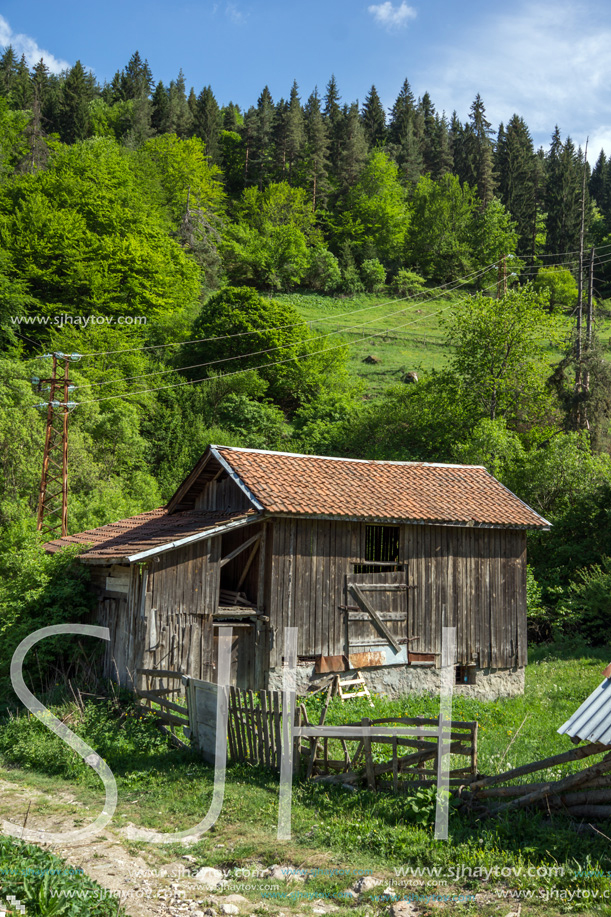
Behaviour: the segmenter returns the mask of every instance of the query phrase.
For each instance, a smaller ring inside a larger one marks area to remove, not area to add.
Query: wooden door
[[[406,571],[385,572],[348,574],[346,580],[346,645],[351,669],[376,665],[407,663],[408,615]]]

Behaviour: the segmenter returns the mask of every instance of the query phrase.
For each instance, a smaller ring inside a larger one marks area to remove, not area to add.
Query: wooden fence
[[[298,770],[302,762],[307,769],[307,776],[330,783],[364,784],[372,789],[381,788],[396,791],[436,784],[438,756],[438,719],[398,717],[371,720],[366,717],[357,723],[323,727],[324,714],[318,726],[310,725],[305,705],[296,706],[294,725],[294,769]],[[279,771],[282,751],[282,693],[278,691],[245,691],[230,686],[228,694],[228,756],[230,760],[266,766]],[[190,714],[190,736],[208,762],[214,763],[217,691],[216,685],[184,677]],[[477,722],[452,722],[449,738],[451,759],[450,787],[468,784],[477,777]],[[368,727],[368,735],[355,737],[355,728]]]
[[[328,783],[365,784],[371,789],[382,788],[396,791],[435,785],[438,777],[439,738],[435,731],[438,727],[438,719],[397,717],[374,719],[364,718],[358,723],[303,730],[312,733],[307,775]],[[477,775],[477,723],[452,721],[449,735],[451,762],[449,777],[450,788],[470,783]],[[350,737],[355,727],[366,728],[369,734],[356,741]],[[417,735],[421,728],[426,735]],[[409,750],[407,754],[400,754],[403,749]],[[463,759],[463,766],[456,766]]]
[[[168,699],[168,695],[181,694],[182,674],[171,670],[137,669],[137,676],[144,676],[146,688],[142,689],[136,688],[136,694],[146,702],[142,708],[154,714],[161,722],[161,727],[163,731],[170,735],[174,743],[182,747],[186,747],[183,737],[183,733],[176,735],[176,726],[183,730],[189,729],[189,713],[186,707]]]

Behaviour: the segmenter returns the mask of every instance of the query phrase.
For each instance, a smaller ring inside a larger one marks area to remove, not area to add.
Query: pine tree
[[[486,119],[484,104],[478,92],[470,110],[470,123],[472,138],[472,147],[473,151],[472,166],[479,198],[484,209],[492,199],[494,195],[495,184],[493,174],[493,151],[494,145],[491,138],[492,132],[491,123]]]
[[[605,217],[608,217],[609,193],[608,181],[609,177],[608,162],[604,150],[601,149],[599,156],[592,172],[589,184],[589,189],[590,195]]]
[[[184,138],[188,137],[191,131],[192,123],[192,118],[187,99],[184,73],[181,69],[176,80],[170,82],[168,93],[169,107],[169,131],[176,134],[179,138]]]
[[[430,155],[431,159],[431,172],[432,176],[435,180],[439,180],[445,174],[452,173],[454,167],[449,126],[444,112],[441,116],[436,113],[434,126],[431,141]]]
[[[531,136],[525,121],[515,113],[508,123],[506,130],[501,123],[498,133],[495,160],[495,170],[498,181],[498,195],[516,223],[518,232],[518,254],[534,254],[533,243],[536,233],[534,228],[538,212],[538,182],[536,158]]]
[[[339,163],[338,177],[341,190],[346,191],[353,187],[362,172],[368,156],[368,146],[359,113],[358,105],[355,101],[349,108],[346,104],[343,109],[342,144]]]
[[[308,99],[305,109],[305,122],[306,144],[305,162],[308,186],[312,196],[312,208],[315,212],[317,207],[325,204],[329,190],[328,169],[328,137],[326,124],[321,111],[321,104],[317,89],[315,89]]]
[[[12,108],[16,110],[30,110],[32,101],[32,90],[30,72],[24,55],[23,54],[17,65],[12,83],[10,95],[10,103]]]
[[[581,201],[583,166],[581,151],[577,152],[569,136],[563,145],[558,125],[556,126],[546,161],[546,191],[545,202],[547,214],[546,235],[546,254],[557,256],[557,260],[562,260],[562,256],[568,252],[578,250],[581,220]]]
[[[187,100],[191,117],[192,128],[191,129],[191,136],[194,132],[194,127],[197,109],[197,96],[193,87],[191,87]]]
[[[120,83],[122,94],[122,98],[126,100],[136,100],[144,97],[149,98],[153,85],[152,74],[147,60],[142,60],[137,50],[130,59],[127,65],[120,75]]]
[[[238,132],[243,122],[239,107],[231,102],[222,109],[222,126],[223,130],[228,131]]]
[[[27,140],[28,152],[20,166],[22,170],[33,172],[45,166],[49,157],[49,148],[45,138],[45,131],[43,125],[43,111],[48,99],[50,76],[49,71],[42,58],[33,68],[31,79],[31,88],[32,94],[31,109],[32,115],[25,129],[24,133]]]
[[[434,105],[428,92],[426,92],[418,102],[415,121],[416,133],[420,143],[421,153],[424,165],[424,172],[434,173],[435,168],[434,157],[435,153],[436,127],[436,114]]]
[[[66,143],[71,144],[83,140],[88,136],[89,126],[89,103],[91,99],[90,86],[81,62],[78,60],[68,73],[62,87],[62,92],[60,114],[60,129],[61,139]]]
[[[257,182],[260,189],[267,185],[273,176],[274,166],[274,151],[273,147],[275,112],[273,99],[269,89],[266,85],[260,94],[257,104],[256,126],[252,159],[253,168],[250,179]]]
[[[0,58],[0,96],[9,99],[10,97],[14,80],[17,73],[18,63],[13,47],[10,45],[5,48],[4,52]]]
[[[298,166],[304,146],[305,140],[304,117],[299,95],[297,82],[294,81],[291,89],[286,120],[286,155],[288,170],[288,178],[290,183]]]
[[[258,112],[252,105],[245,114],[242,126],[240,131],[244,147],[244,185],[253,184],[252,174],[253,170],[252,162],[254,146],[255,148],[258,123]],[[255,176],[254,181],[257,181],[256,166],[255,161]]]
[[[409,83],[406,78],[391,110],[388,137],[389,143],[397,147],[401,145],[405,136],[409,126],[413,126],[415,114],[415,100]]]
[[[372,148],[384,145],[386,138],[386,119],[385,112],[375,85],[372,85],[365,99],[361,113],[361,118],[366,138],[369,145]]]
[[[342,110],[340,106],[340,97],[335,76],[332,75],[327,85],[325,94],[323,115],[327,131],[329,146],[329,169],[330,175],[337,177],[341,155],[343,119]]]
[[[158,134],[162,134],[168,132],[169,128],[169,116],[170,106],[168,92],[162,81],[159,81],[153,93],[151,104],[151,126],[154,132]]]
[[[198,97],[193,125],[195,136],[199,137],[204,141],[207,154],[213,163],[218,164],[220,155],[219,144],[219,139],[221,123],[221,113],[212,89],[210,85],[203,88]]]

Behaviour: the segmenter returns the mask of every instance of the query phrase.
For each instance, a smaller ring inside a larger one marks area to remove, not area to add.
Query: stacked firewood
[[[482,816],[493,815],[530,806],[541,807],[550,812],[561,812],[582,818],[602,819],[611,818],[611,752],[608,746],[598,743],[590,743],[567,752],[516,768],[495,776],[482,777],[461,788],[459,795],[463,806]],[[601,760],[576,772],[555,780],[534,783],[508,784],[513,780],[539,771],[561,766],[574,761],[601,754],[605,754]]]

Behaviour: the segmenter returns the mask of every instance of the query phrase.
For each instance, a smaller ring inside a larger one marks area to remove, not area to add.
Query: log
[[[586,805],[584,806],[575,806],[567,809],[565,813],[574,817],[595,819],[599,818],[603,819],[607,819],[611,818],[611,805]]]
[[[495,776],[486,777],[474,782],[469,788],[473,791],[486,787],[550,767],[580,759],[604,752],[608,747],[599,743],[591,743],[551,757],[527,764]]]
[[[566,777],[558,781],[553,781],[545,783],[538,789],[495,808],[490,813],[494,815],[508,809],[523,808],[541,800],[545,797],[551,795],[561,795],[562,791],[578,786],[590,777],[596,777],[611,769],[611,753],[607,753],[602,761],[584,770]]]

